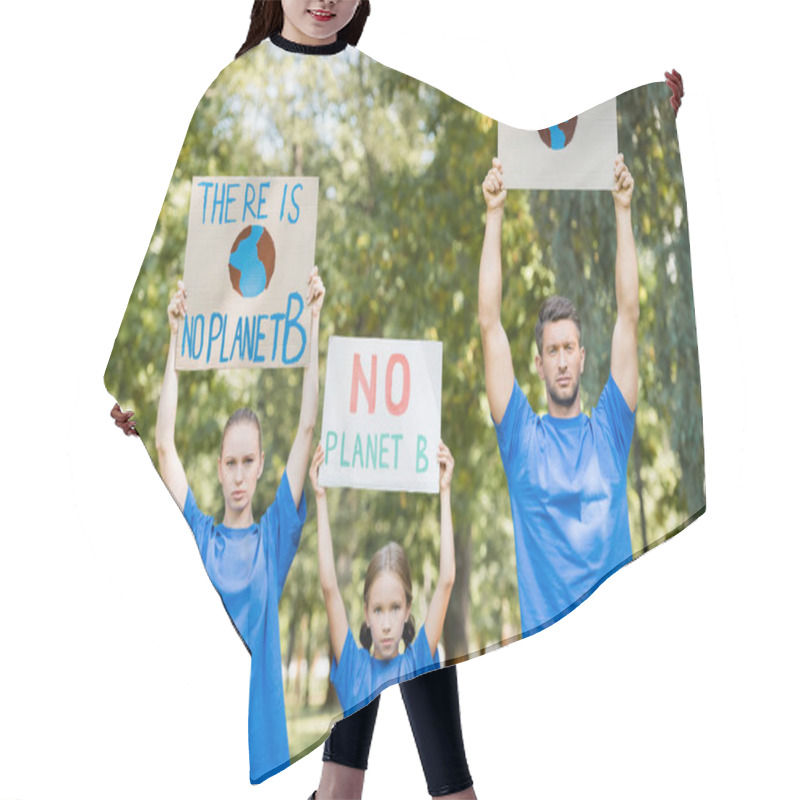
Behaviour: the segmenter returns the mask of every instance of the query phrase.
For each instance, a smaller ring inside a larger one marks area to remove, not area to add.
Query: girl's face
[[[264,453],[259,451],[259,438],[257,426],[245,421],[230,427],[224,436],[221,453],[218,462],[218,476],[223,492],[226,510],[237,514],[250,507],[257,483],[262,473],[264,464]]]
[[[359,0],[281,0],[284,19],[282,34],[285,38],[298,44],[313,45],[329,44],[335,42],[339,31],[349,23],[355,14]]]
[[[374,655],[378,660],[388,660],[398,655],[404,627],[411,611],[406,600],[406,595],[400,580],[393,572],[383,571],[374,581],[370,589],[365,607],[365,618],[373,639]]]

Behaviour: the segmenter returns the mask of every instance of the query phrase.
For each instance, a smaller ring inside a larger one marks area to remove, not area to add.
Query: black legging
[[[430,796],[436,797],[464,790],[473,785],[466,758],[461,727],[456,667],[435,670],[399,684],[426,779]],[[380,698],[380,694],[368,706],[336,723],[324,745],[323,760],[362,770],[366,769]]]

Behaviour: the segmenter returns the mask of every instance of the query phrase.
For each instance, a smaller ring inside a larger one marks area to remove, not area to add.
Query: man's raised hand
[[[615,157],[614,164],[614,181],[615,185],[612,194],[614,198],[615,207],[619,209],[629,209],[634,187],[634,182],[633,178],[624,162],[624,156],[620,153]]]
[[[487,210],[490,211],[503,208],[507,193],[504,187],[502,172],[502,165],[499,159],[495,157],[492,162],[492,167],[489,171],[482,185],[483,194],[487,206]]]

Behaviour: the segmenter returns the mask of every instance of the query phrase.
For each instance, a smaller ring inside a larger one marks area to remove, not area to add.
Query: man
[[[611,374],[590,417],[581,413],[580,381],[585,359],[578,313],[569,299],[553,296],[543,304],[535,330],[538,352],[534,362],[547,394],[547,415],[536,416],[516,380],[508,340],[501,322],[502,279],[501,264],[501,235],[505,194],[501,162],[496,158],[482,186],[488,212],[479,274],[479,313],[489,405],[508,482],[515,536],[522,633],[527,636],[555,622],[588,596],[607,576],[632,559],[626,492],[627,459],[633,433],[638,390],[637,336],[638,332],[638,271],[630,211],[634,182],[620,154],[614,160],[614,201],[617,233],[616,278],[617,317],[611,344]]]

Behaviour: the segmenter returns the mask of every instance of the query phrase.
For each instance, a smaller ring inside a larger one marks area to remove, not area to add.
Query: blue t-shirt
[[[183,513],[193,532],[206,570],[232,621],[251,654],[251,667],[248,727],[251,783],[259,783],[289,764],[289,752],[281,668],[278,604],[287,575],[298,546],[306,514],[306,502],[304,493],[298,509],[295,505],[287,477],[284,471],[276,497],[258,523],[241,530],[215,524],[214,518],[199,511],[192,490],[188,490]]]
[[[536,415],[516,381],[501,424],[495,426],[509,490],[515,535],[519,598],[523,635],[529,635],[555,622],[584,600],[604,579],[632,559],[626,488],[627,461],[634,428],[635,412],[631,411],[611,375],[590,417],[584,414],[565,419]]]
[[[341,705],[346,715],[352,713],[366,705],[385,688],[402,680],[409,679],[440,667],[438,652],[431,656],[429,642],[423,625],[411,645],[400,654],[389,660],[376,659],[365,649],[356,645],[351,631],[348,632],[339,663],[334,659],[331,666],[331,681],[335,688]]]

